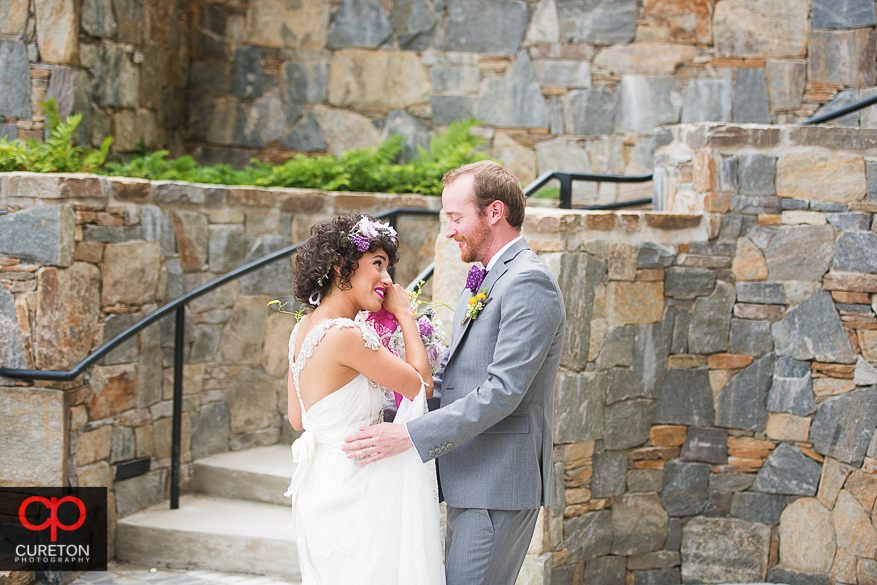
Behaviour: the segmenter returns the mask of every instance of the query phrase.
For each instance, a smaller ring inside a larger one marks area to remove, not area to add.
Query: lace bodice
[[[313,356],[316,347],[330,328],[334,326],[342,328],[358,327],[362,333],[366,347],[376,351],[381,347],[380,339],[375,331],[364,323],[345,318],[338,318],[324,320],[315,326],[306,336],[302,343],[298,356],[295,355],[295,346],[297,337],[298,323],[295,327],[290,337],[289,346],[289,362],[296,394],[298,398],[304,420],[305,410],[301,397],[300,378],[301,374],[307,364],[307,360]],[[366,381],[371,390],[383,393],[378,385],[360,374],[353,381],[331,394],[337,394],[349,386]],[[325,398],[317,402],[322,402]]]

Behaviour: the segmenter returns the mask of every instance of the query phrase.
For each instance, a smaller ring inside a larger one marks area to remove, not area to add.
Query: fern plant
[[[76,172],[93,173],[104,164],[113,138],[108,136],[97,151],[89,148],[73,146],[72,137],[82,118],[81,114],[72,115],[62,121],[54,97],[40,104],[44,110],[49,128],[48,138],[44,143],[31,139],[25,141],[0,139],[0,171],[63,172],[71,173]]]

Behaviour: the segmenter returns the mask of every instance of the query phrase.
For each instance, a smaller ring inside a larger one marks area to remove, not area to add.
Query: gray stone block
[[[709,487],[710,491],[738,492],[746,490],[751,487],[755,480],[755,475],[739,473],[733,474],[712,474],[710,477]]]
[[[240,280],[242,293],[246,295],[263,294],[267,295],[278,294],[288,294],[290,290],[289,274],[291,273],[291,261],[287,259],[274,262],[255,272],[243,276]],[[259,237],[255,245],[250,247],[251,250],[244,262],[248,263],[293,244],[289,238],[278,236],[265,236]]]
[[[593,455],[593,475],[591,489],[593,498],[603,498],[621,495],[625,492],[627,469],[627,454],[622,451],[604,451]]]
[[[810,209],[814,211],[835,212],[844,212],[849,210],[849,206],[845,203],[836,202],[819,200],[812,200],[809,205]]]
[[[613,132],[615,115],[614,106],[615,97],[609,89],[599,87],[568,92],[563,98],[565,126],[567,133],[576,135],[595,136],[607,135]]]
[[[80,22],[81,28],[93,36],[111,39],[116,35],[117,25],[111,0],[84,0],[81,7]]]
[[[326,59],[322,61],[290,62],[285,65],[285,90],[287,99],[294,102],[317,103],[323,102],[326,98],[328,82],[329,63]]]
[[[585,372],[581,373],[563,372],[557,378],[555,394],[554,439],[555,443],[572,443],[603,438],[606,374],[602,372]]]
[[[633,326],[629,325],[622,326],[613,326],[609,328],[604,339],[603,345],[596,361],[596,367],[599,371],[612,369],[618,366],[631,366],[633,362],[633,357],[635,330]]]
[[[873,86],[875,81],[875,34],[871,28],[847,30],[811,30],[808,35],[808,55],[807,78],[808,83],[837,84],[842,86],[867,87]]]
[[[622,557],[610,556],[598,558],[588,562],[585,567],[584,576],[584,582],[595,585],[624,585],[626,573],[626,559]]]
[[[670,351],[673,354],[683,354],[687,353],[688,341],[688,331],[690,326],[691,312],[689,309],[679,309],[675,311],[672,341]]]
[[[590,334],[590,324],[594,302],[594,293],[597,283],[601,282],[606,271],[606,262],[587,254],[564,254],[556,255],[549,261],[553,272],[558,278],[558,283],[566,300],[565,304],[567,319],[584,324],[578,328],[568,328],[565,332],[563,353],[561,357],[561,365],[576,370],[584,369],[588,359]]]
[[[738,187],[738,161],[736,156],[721,155],[721,165],[718,170],[717,187],[721,192],[736,192]]]
[[[379,0],[345,0],[335,15],[329,30],[327,46],[332,49],[355,48],[363,48],[374,49],[379,47],[389,40],[392,34],[392,27],[384,7]]]
[[[679,551],[681,546],[682,532],[682,524],[680,519],[670,517],[668,525],[668,535],[663,550],[668,551]]]
[[[112,433],[110,459],[110,464],[131,459],[135,458],[135,442],[134,429],[122,426],[114,426]]]
[[[613,404],[622,400],[631,398],[630,386],[628,383],[628,378],[630,374],[630,368],[618,367],[620,368],[613,368],[606,372],[606,405]]]
[[[405,143],[402,151],[397,156],[398,162],[407,162],[417,157],[417,145],[428,149],[432,133],[430,127],[419,119],[402,110],[397,110],[388,113],[385,129],[387,136],[400,135],[405,138]]]
[[[866,175],[867,193],[866,198],[870,201],[877,201],[877,160],[866,160],[865,163]]]
[[[691,123],[705,121],[730,122],[732,115],[732,88],[731,81],[726,79],[691,79],[682,92],[683,98],[682,123]]]
[[[16,140],[18,133],[18,129],[16,124],[12,122],[4,122],[0,124],[0,139],[10,140]]]
[[[665,424],[677,424],[699,426],[709,426],[714,423],[715,415],[712,393],[709,382],[707,369],[685,369],[669,368],[666,374],[655,417],[655,422]]]
[[[613,535],[612,554],[622,556],[635,555],[659,550],[666,540],[668,525],[668,516],[662,505],[661,501],[656,493],[625,495],[614,500],[612,508],[612,521]]]
[[[471,64],[436,64],[430,70],[430,79],[434,91],[439,92],[455,92],[472,93],[477,92],[480,86],[480,72],[477,67]]]
[[[430,101],[434,123],[440,125],[448,125],[454,121],[467,119],[472,116],[472,110],[474,103],[474,98],[469,96],[453,95],[438,95],[434,94],[430,96]]]
[[[611,550],[613,535],[610,509],[601,511],[589,512],[577,517],[563,520],[563,532],[564,538],[563,547],[567,549],[569,555],[568,559],[569,563],[576,563],[589,560],[609,554]]]
[[[636,269],[667,268],[674,265],[676,255],[674,250],[671,248],[652,243],[644,243],[638,248]]]
[[[798,361],[788,357],[779,357],[775,369],[767,403],[768,410],[772,412],[782,412],[804,416],[815,412],[816,406],[812,388],[812,381],[809,362]]]
[[[561,99],[557,97],[551,97],[548,102],[549,114],[549,133],[557,135],[564,134],[564,120],[563,103]]]
[[[545,99],[538,84],[534,80],[529,53],[520,50],[513,65],[503,79],[485,79],[482,83],[482,88],[476,100],[473,111],[474,116],[488,125],[523,128],[548,128],[548,111]]]
[[[718,281],[714,292],[708,296],[700,297],[696,300],[689,329],[688,344],[690,353],[699,354],[706,354],[727,351],[729,344],[729,333],[732,310],[736,295],[734,286],[724,281]]]
[[[877,423],[877,388],[869,386],[839,396],[831,397],[819,405],[810,430],[809,438],[817,452],[856,466],[860,466],[867,451]]]
[[[772,325],[772,335],[777,356],[786,356],[801,360],[816,359],[821,362],[844,363],[855,363],[855,355],[830,295],[827,291],[820,289],[780,320]]]
[[[780,213],[782,209],[782,202],[780,197],[773,196],[732,195],[730,208],[733,213],[748,214],[757,214]]]
[[[622,450],[641,445],[648,442],[650,429],[654,418],[656,406],[653,400],[638,399],[621,401],[606,406],[604,412],[604,427],[603,436],[604,448],[611,450]]]
[[[187,359],[187,363],[202,363],[215,361],[222,337],[223,325],[219,324],[202,324],[195,327],[190,353]]]
[[[111,226],[85,225],[83,231],[83,241],[92,241],[110,243],[122,242],[142,239],[141,230],[141,226]]]
[[[874,3],[867,0],[813,0],[812,5],[812,28],[817,29],[849,29],[869,27],[877,23],[877,17]]]
[[[628,493],[641,493],[660,492],[663,487],[663,470],[655,469],[636,469],[628,471],[627,484]]]
[[[664,476],[664,485],[661,495],[661,500],[665,509],[670,516],[688,516],[700,514],[704,511],[709,497],[709,465],[700,463],[668,461],[665,467]]]
[[[869,230],[871,221],[870,214],[859,212],[841,212],[839,213],[827,213],[826,216],[827,221],[838,230]]]
[[[835,244],[833,261],[832,266],[834,270],[843,271],[872,273],[877,272],[877,234],[869,231],[844,231],[838,238]]]
[[[559,20],[561,42],[602,44],[625,43],[633,40],[636,28],[637,9],[636,3],[630,0],[556,0],[557,12]]]
[[[4,287],[0,287],[0,362],[6,367],[22,369],[27,369],[27,362],[23,338],[21,334],[16,314],[14,296]]]
[[[771,120],[768,92],[767,75],[765,69],[741,68],[736,71],[734,85],[733,108],[733,121],[740,123],[752,123],[769,124]]]
[[[397,0],[393,5],[392,20],[394,30],[401,50],[423,50],[430,46],[435,28],[438,22],[438,17],[428,0]]]
[[[817,462],[803,454],[799,448],[786,443],[781,443],[774,450],[757,475],[751,490],[757,492],[802,496],[814,496],[821,476],[821,467]]]
[[[643,76],[625,75],[616,91],[616,130],[623,132],[652,135],[658,125],[679,123],[683,100],[679,80],[673,76]]]
[[[771,528],[764,524],[729,518],[694,518],[685,524],[683,531],[681,552],[682,568],[682,578],[684,583],[755,583],[763,580],[767,568],[771,539]]]
[[[832,258],[834,241],[834,229],[830,226],[787,225],[780,228],[765,250],[765,258],[771,280],[783,281],[787,280],[816,281],[820,280],[828,268]],[[800,254],[801,249],[807,249],[809,254]]]
[[[730,493],[715,491],[716,492],[711,492],[706,506],[703,513],[703,516],[710,517],[725,517],[729,516],[732,502],[732,494]]]
[[[690,427],[680,453],[680,461],[691,461],[723,465],[727,463],[727,440],[728,434],[726,430],[709,428]]]
[[[748,231],[747,236],[758,248],[765,249],[769,244],[771,240],[777,233],[777,228],[768,226],[757,226]],[[782,201],[786,201],[785,197]]]
[[[255,129],[264,144],[279,142],[286,136],[291,125],[300,119],[305,114],[305,110],[298,104],[283,104],[279,91],[271,91],[253,102],[249,110],[248,118],[250,123]]]
[[[736,282],[736,288],[737,302],[765,304],[789,304],[782,283],[772,282]]]
[[[838,93],[832,100],[820,108],[815,112],[814,116],[818,116],[836,111],[853,103],[859,99],[857,88],[847,88]],[[838,118],[833,119],[829,123],[836,126],[850,126],[854,127],[859,126],[861,109]],[[814,1],[814,12],[816,8],[816,4]]]
[[[99,59],[94,71],[94,95],[96,103],[102,107],[135,108],[138,104],[139,82],[140,78],[138,66],[133,62],[133,56],[125,46],[108,43],[102,43]]]
[[[0,254],[10,257],[41,264],[59,266],[69,266],[72,262],[73,251],[75,246],[74,237],[75,217],[72,209],[66,205],[49,205],[24,210],[0,216]]]
[[[775,195],[776,168],[777,157],[769,155],[757,154],[740,154],[738,158],[738,193],[742,195]]]
[[[444,50],[507,55],[513,55],[518,51],[529,20],[529,10],[526,3],[518,0],[448,0],[448,16],[445,28]]]
[[[730,333],[730,353],[757,356],[771,352],[773,347],[770,329],[770,322],[765,320],[732,319]]]
[[[696,297],[708,295],[714,292],[716,285],[716,276],[714,272],[705,268],[672,267],[667,269],[665,276],[664,292],[665,296],[683,299],[695,299]]]
[[[167,482],[167,469],[158,469],[143,475],[116,482],[114,484],[116,511],[116,516],[121,518],[157,504],[165,499]]]
[[[312,113],[308,112],[291,130],[281,143],[283,147],[303,152],[317,152],[326,151],[327,147],[321,133],[318,125]]]
[[[681,575],[679,567],[666,568],[638,571],[633,571],[634,581],[634,585],[679,585],[681,582]]]
[[[568,88],[589,88],[591,84],[590,64],[586,61],[542,59],[534,62],[534,73],[537,80],[542,86],[548,86]]]
[[[193,61],[189,70],[189,91],[198,94],[210,94],[219,95],[226,94],[231,92],[231,68],[229,64],[224,62],[204,61]]]
[[[661,322],[653,324],[640,324],[635,326],[634,345],[634,359],[627,380],[627,393],[618,399],[642,397],[654,399],[658,397],[664,383],[664,379],[667,369],[667,361],[672,333],[673,321],[665,315]]]
[[[780,494],[772,494],[748,492],[734,493],[730,514],[735,517],[751,521],[774,525],[778,525],[783,511],[788,501],[788,497]]]
[[[230,427],[230,422],[228,405],[224,402],[213,402],[203,406],[199,411],[197,421],[193,428],[192,433],[191,449],[193,458],[197,459],[217,453],[228,451],[228,438]]]
[[[106,355],[101,361],[104,365],[111,365],[129,363],[137,361],[139,357],[138,336],[132,336],[123,342]],[[129,327],[135,324],[140,320],[140,316],[136,314],[121,315],[111,315],[106,318],[103,328],[103,338],[105,343],[109,341]]]
[[[805,210],[809,208],[809,201],[805,199],[793,198],[787,197],[783,197],[781,203],[781,210]]]
[[[780,566],[776,566],[769,569],[767,573],[767,581],[770,583],[780,583],[786,585],[830,585],[831,581],[829,574],[809,573],[804,573],[791,571],[784,569]]]
[[[768,421],[768,412],[766,406],[768,393],[773,377],[776,360],[774,354],[768,354],[756,360],[733,376],[716,397],[716,425],[727,428],[752,430],[763,432]]]
[[[30,120],[32,115],[30,95],[31,85],[30,71],[25,43],[0,41],[0,116]]]
[[[765,63],[768,76],[770,99],[772,111],[776,112],[795,109],[801,106],[806,83],[806,61],[800,60],[774,60],[770,59]]]

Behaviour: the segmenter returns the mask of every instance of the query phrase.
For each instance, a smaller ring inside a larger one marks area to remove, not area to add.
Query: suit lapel
[[[529,249],[525,241],[521,239],[506,250],[498,261],[488,273],[480,288],[487,288],[489,300],[494,298],[493,292],[495,283],[508,271],[508,266],[521,251]],[[461,343],[474,319],[467,318],[461,326],[460,322],[465,318],[468,305],[468,300],[473,294],[465,288],[454,314],[456,332],[452,337],[452,343],[448,360],[452,358]]]

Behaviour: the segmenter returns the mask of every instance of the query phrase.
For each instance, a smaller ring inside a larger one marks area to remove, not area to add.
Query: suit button
[[[436,456],[435,455],[435,450],[430,450],[429,452],[429,456],[432,457]]]
[[[448,446],[449,449],[453,449],[454,447],[453,443],[449,443]]]

